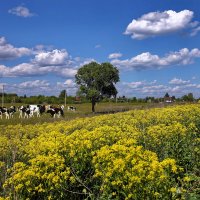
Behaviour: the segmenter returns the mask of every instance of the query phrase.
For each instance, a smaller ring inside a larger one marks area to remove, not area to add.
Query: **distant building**
[[[81,103],[81,97],[80,96],[76,96],[74,102],[75,103]]]
[[[164,102],[167,103],[172,103],[173,102],[172,97],[168,96],[170,97],[166,97],[165,95],[164,100]]]

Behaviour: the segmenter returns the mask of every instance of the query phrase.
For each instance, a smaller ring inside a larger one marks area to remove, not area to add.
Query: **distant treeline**
[[[4,96],[4,103],[14,103],[31,104],[46,104],[44,103],[51,104],[64,104],[65,102],[65,98],[58,96],[60,97],[54,96],[46,96],[42,95],[34,96],[29,96],[29,97],[25,95],[23,96],[19,96],[16,94],[11,94],[5,93]],[[84,98],[81,99],[81,102],[80,100],[76,100],[76,97],[72,96],[67,96],[66,99],[66,103],[70,104],[73,103],[77,103],[86,102],[86,99]],[[1,99],[2,95],[0,92],[0,97]]]
[[[4,103],[13,103],[32,104],[64,104],[65,102],[65,98],[67,104],[81,103],[87,103],[91,101],[84,96],[65,96],[65,95],[62,90],[59,96],[47,96],[43,95],[33,96],[29,96],[23,95],[25,96],[18,96],[17,94],[11,93],[4,93]],[[190,93],[179,98],[177,98],[174,96],[170,97],[168,93],[166,93],[164,97],[157,98],[155,97],[150,97],[148,96],[144,98],[129,97],[123,96],[115,98],[104,98],[99,101],[104,102],[115,102],[128,103],[126,102],[133,103],[152,103],[167,102],[167,100],[171,102],[178,102],[182,101],[187,102],[191,102],[199,100],[194,98],[192,93]],[[2,97],[2,93],[0,93],[0,102]]]

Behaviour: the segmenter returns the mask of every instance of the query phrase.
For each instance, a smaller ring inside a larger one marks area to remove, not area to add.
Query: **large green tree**
[[[81,86],[80,87],[80,92],[85,95],[86,95],[87,98],[91,100],[92,106],[92,112],[95,112],[95,105],[97,101],[103,97],[109,97],[114,96],[115,98],[117,94],[117,90],[115,86],[115,85],[119,80],[119,73],[118,69],[111,64],[109,63],[105,63],[99,64],[95,62],[91,62],[91,63],[84,65],[80,68],[79,69],[75,77],[76,79],[76,83]]]

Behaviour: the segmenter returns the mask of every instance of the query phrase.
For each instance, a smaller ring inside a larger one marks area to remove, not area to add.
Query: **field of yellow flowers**
[[[140,110],[135,110],[123,113],[78,119],[70,121],[65,121],[32,125],[13,125],[1,126],[0,131],[0,199],[31,199],[53,199],[57,200],[62,199],[92,199],[96,200],[111,199],[121,200],[125,199],[144,200],[154,200],[158,199],[163,200],[183,199],[194,200],[200,199],[200,105],[184,105],[165,108],[159,108]]]

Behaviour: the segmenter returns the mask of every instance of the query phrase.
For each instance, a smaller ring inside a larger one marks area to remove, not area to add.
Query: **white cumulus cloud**
[[[0,77],[26,77],[41,76],[49,74],[51,74],[55,76],[66,77],[74,77],[77,71],[76,69],[65,66],[59,67],[61,66],[39,66],[32,63],[22,63],[20,64],[12,67],[8,67],[4,65],[0,65]]]
[[[140,81],[140,80],[132,82],[121,82],[117,84],[117,88],[119,92],[118,96],[123,96],[123,95],[131,97],[135,96],[137,97],[141,97],[143,98],[149,96],[159,97],[163,97],[167,91],[171,97],[172,96],[180,97],[187,94],[191,92],[197,97],[199,98],[200,92],[199,93],[200,84],[197,82],[193,82],[192,77],[191,76],[191,80],[183,80],[183,78],[174,78],[170,81],[167,83],[162,82],[162,83],[157,82],[157,80],[152,81],[148,81],[144,80]]]
[[[54,49],[54,50],[46,52],[42,52],[38,53],[32,61],[34,63],[36,63],[41,66],[45,66],[60,65],[64,65],[66,62],[67,57],[68,59],[68,53],[67,51],[63,49],[63,50]]]
[[[7,42],[5,38],[6,37],[0,37],[0,60],[3,60],[16,58],[29,55],[32,54],[32,50],[24,47],[18,47],[20,48],[15,47],[12,45],[8,43]]]
[[[168,84],[179,85],[184,85],[190,83],[190,80],[185,81],[185,80],[180,79],[176,78],[174,78],[168,82],[170,83]]]
[[[109,55],[108,58],[111,59],[116,59],[122,57],[122,54],[120,53],[113,53]]]
[[[68,87],[75,87],[76,86],[76,82],[75,84],[74,80],[70,79],[68,79],[64,82],[64,86],[65,85]]]
[[[57,88],[61,89],[65,89],[67,91],[67,95],[76,95],[77,90],[77,86],[75,82],[74,83],[74,79],[68,79],[64,82],[57,82]]]
[[[175,52],[171,52],[167,54],[163,57],[159,57],[158,55],[153,55],[149,52],[142,53],[136,56],[129,59],[122,60],[118,59],[114,59],[110,62],[117,67],[121,69],[132,70],[132,69],[136,70],[155,69],[160,69],[166,67],[178,65],[187,65],[193,63],[195,58],[199,58],[200,56],[200,50],[196,48],[192,49],[191,52],[188,48],[184,48],[177,51]]]
[[[17,16],[26,18],[27,17],[31,17],[35,15],[35,14],[30,12],[30,10],[26,7],[22,6],[19,6],[15,7],[11,9],[8,10],[8,13],[12,14]]]
[[[156,36],[180,32],[188,28],[192,29],[198,25],[198,22],[194,21],[192,21],[194,15],[193,11],[187,10],[183,10],[179,12],[177,12],[172,10],[168,10],[163,12],[156,11],[158,12],[152,12],[145,14],[139,18],[137,19],[133,19],[131,23],[127,26],[125,33],[126,35],[130,35],[134,39],[143,39]],[[196,34],[199,30],[198,30],[192,34]]]
[[[195,28],[194,28],[191,33],[190,35],[193,36],[197,35],[200,30],[200,26]]]
[[[26,89],[32,88],[30,89],[37,88],[42,88],[49,87],[50,85],[50,83],[48,81],[44,80],[35,80],[31,81],[26,81],[19,84],[17,84],[13,85],[16,86],[20,88],[25,88],[23,89],[27,88]]]

